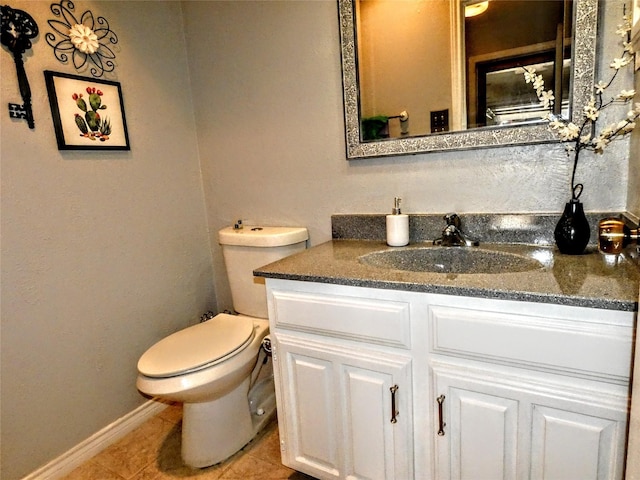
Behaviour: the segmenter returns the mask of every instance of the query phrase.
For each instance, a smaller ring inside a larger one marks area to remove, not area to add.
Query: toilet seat
[[[138,363],[138,370],[142,375],[159,378],[176,376],[200,370],[222,362],[243,350],[252,340],[254,336],[254,326],[252,317],[224,314],[219,314],[213,318],[209,320],[176,332],[160,341],[148,349],[141,357]]]

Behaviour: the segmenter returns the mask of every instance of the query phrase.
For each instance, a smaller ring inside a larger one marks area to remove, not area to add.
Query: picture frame
[[[58,150],[130,150],[121,86],[118,82],[104,80],[44,70],[45,81],[49,99],[57,142]]]

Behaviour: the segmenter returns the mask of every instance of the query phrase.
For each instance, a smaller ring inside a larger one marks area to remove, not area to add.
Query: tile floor
[[[182,409],[180,404],[171,406],[139,427],[129,434],[68,474],[63,480],[165,480],[174,479],[219,480],[314,480],[309,476],[295,471],[283,466],[280,462],[279,439],[277,421],[273,421],[251,442],[240,451],[225,462],[205,469],[192,469],[182,463],[180,454]]]

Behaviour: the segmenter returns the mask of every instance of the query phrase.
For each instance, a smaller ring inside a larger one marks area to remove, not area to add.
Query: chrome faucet
[[[433,245],[452,246],[479,246],[479,241],[466,238],[461,229],[461,221],[459,216],[455,213],[448,213],[443,217],[447,224],[443,230],[442,237],[433,241]]]

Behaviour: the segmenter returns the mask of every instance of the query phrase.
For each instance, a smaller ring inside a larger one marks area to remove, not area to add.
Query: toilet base
[[[273,389],[273,378],[265,379],[254,386],[249,394],[249,377],[231,392],[211,402],[193,403],[183,403],[182,439],[182,457],[185,464],[194,468],[204,468],[224,461],[250,442],[255,436],[275,415],[275,397]]]

